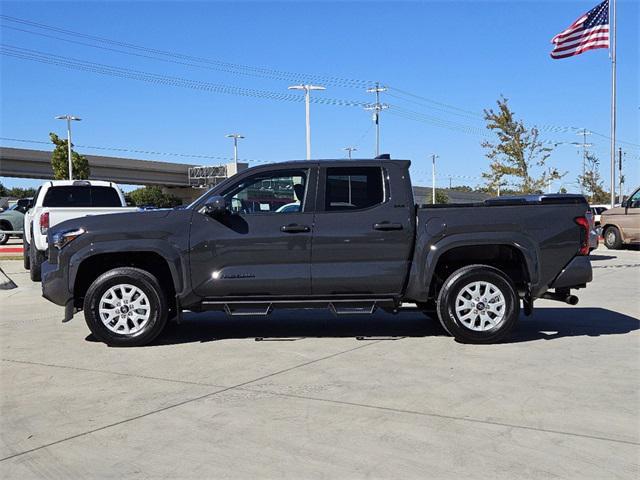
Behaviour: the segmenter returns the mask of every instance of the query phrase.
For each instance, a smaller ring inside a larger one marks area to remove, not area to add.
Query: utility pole
[[[344,150],[348,152],[348,159],[351,160],[352,158],[352,153],[353,151],[357,151],[357,149],[358,148],[349,146],[350,147],[345,147]]]
[[[618,159],[619,181],[619,202],[617,203],[622,203],[623,199],[624,199],[623,190],[623,177],[622,173],[623,153],[621,147],[619,147],[618,154]]]
[[[81,121],[81,118],[70,115],[60,115],[55,117],[55,119],[63,120],[67,120],[67,129],[68,151],[68,170],[69,180],[73,180],[72,167],[72,154],[71,131],[71,121]]]
[[[315,90],[325,90],[326,88],[318,85],[304,84],[299,85],[289,86],[288,89],[291,90],[303,90],[305,93],[306,121],[306,156],[307,160],[311,160],[311,142],[310,119],[310,91]]]
[[[584,180],[586,171],[587,151],[589,151],[586,149],[594,145],[586,142],[587,135],[591,135],[592,133],[586,129],[583,128],[582,130],[577,132],[576,135],[582,135],[583,139],[582,143],[576,142],[572,142],[573,145],[579,147],[581,146],[583,155],[582,162],[582,179],[580,183],[581,189],[581,193],[584,194]]]
[[[370,88],[366,90],[369,93],[375,93],[376,97],[376,101],[375,104],[365,106],[365,110],[373,111],[373,120],[376,126],[376,152],[375,157],[379,156],[380,152],[380,112],[384,109],[389,108],[389,105],[380,103],[380,93],[385,91],[388,89],[385,87],[381,87],[377,81],[375,88]]]
[[[449,176],[449,190],[453,189],[452,188],[452,178],[453,177]]]
[[[436,159],[440,157],[436,154],[431,154],[432,160],[432,204],[436,204],[436,172]]]
[[[234,163],[236,171],[237,174],[238,170],[238,139],[242,139],[246,138],[243,135],[236,133],[232,134],[227,134],[226,137],[229,138],[233,138],[234,146]]]

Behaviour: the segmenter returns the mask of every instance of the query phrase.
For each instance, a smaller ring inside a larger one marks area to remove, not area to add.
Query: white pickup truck
[[[25,215],[23,240],[24,246],[24,267],[30,270],[30,276],[33,281],[41,281],[41,265],[45,259],[48,246],[47,239],[48,228],[70,219],[91,215],[98,215],[136,211],[137,207],[127,207],[124,195],[115,183],[103,181],[75,180],[62,180],[60,181],[48,181],[39,187],[34,196],[33,203]]]

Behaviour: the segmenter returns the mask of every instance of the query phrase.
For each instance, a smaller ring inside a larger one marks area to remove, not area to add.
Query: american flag
[[[550,55],[554,59],[560,59],[580,54],[591,49],[605,48],[609,48],[609,0],[605,0],[594,8],[583,15],[565,30],[553,37],[551,41],[555,46]]]

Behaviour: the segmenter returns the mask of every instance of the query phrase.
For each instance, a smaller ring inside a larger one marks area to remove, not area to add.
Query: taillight
[[[40,230],[41,234],[45,235],[47,233],[49,226],[49,212],[45,212],[41,214],[40,219]]]
[[[590,223],[586,216],[581,217],[576,217],[573,221],[581,227],[580,238],[580,248],[577,254],[583,256],[589,254],[590,250],[589,242],[590,234]]]

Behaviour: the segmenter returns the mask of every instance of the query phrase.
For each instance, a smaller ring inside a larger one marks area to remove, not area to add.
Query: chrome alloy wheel
[[[608,245],[614,245],[616,241],[616,235],[614,230],[609,228],[606,234],[606,241]]]
[[[99,303],[99,316],[104,325],[111,331],[117,334],[134,334],[140,331],[146,325],[150,318],[151,312],[150,302],[146,294],[136,286],[128,284],[118,284],[108,289],[102,296]]]
[[[487,331],[497,326],[503,321],[505,314],[505,298],[500,289],[490,282],[480,281],[476,281],[465,286],[458,294],[455,301],[455,312],[460,322],[466,327],[474,331]]]

